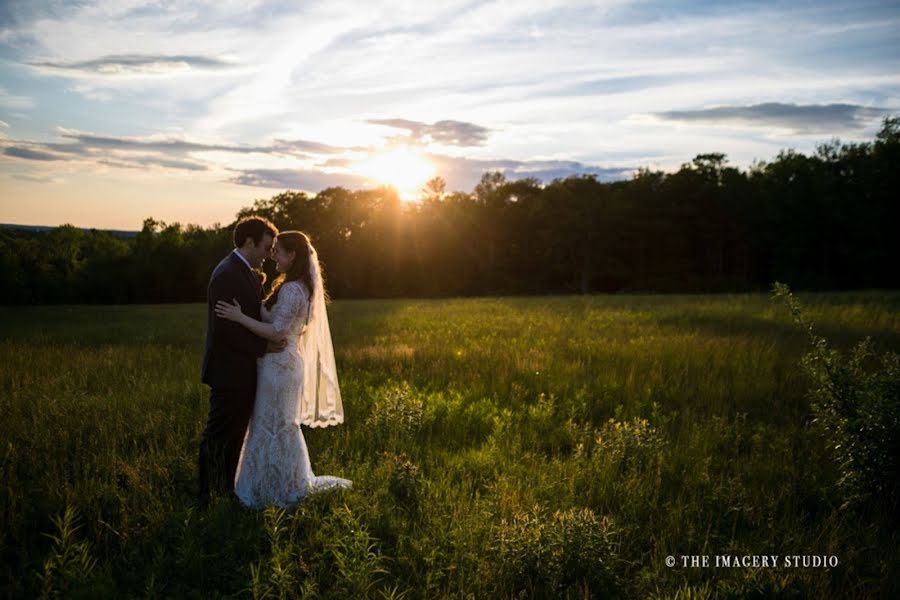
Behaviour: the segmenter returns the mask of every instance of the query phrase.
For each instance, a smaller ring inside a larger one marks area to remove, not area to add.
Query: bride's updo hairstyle
[[[280,232],[275,238],[275,244],[290,252],[295,252],[295,257],[290,267],[286,272],[279,274],[273,282],[271,290],[264,303],[267,309],[271,310],[277,300],[279,291],[283,284],[290,281],[298,280],[304,283],[311,298],[313,292],[310,271],[310,249],[311,243],[308,235],[301,231],[290,230]]]

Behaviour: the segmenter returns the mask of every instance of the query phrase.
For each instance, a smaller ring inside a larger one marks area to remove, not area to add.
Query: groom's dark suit
[[[236,469],[244,436],[253,408],[257,376],[256,360],[266,352],[267,341],[235,322],[215,316],[215,305],[219,300],[231,303],[236,298],[243,312],[256,320],[260,320],[260,306],[263,291],[259,276],[233,251],[221,261],[213,271],[208,284],[208,322],[201,380],[211,387],[208,421],[201,440],[198,466],[199,494],[202,502],[208,498],[210,486],[219,491],[233,490]]]

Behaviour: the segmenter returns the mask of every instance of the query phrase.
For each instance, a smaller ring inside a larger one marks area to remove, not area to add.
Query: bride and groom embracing
[[[350,479],[314,475],[301,426],[322,427],[343,423],[343,411],[326,308],[324,283],[318,256],[307,235],[299,231],[279,231],[265,218],[249,217],[239,221],[233,231],[234,250],[220,262],[211,275],[208,287],[208,323],[201,381],[210,386],[209,414],[200,445],[198,468],[198,501],[202,508],[208,504],[211,489],[220,492],[234,491],[241,503],[249,507],[292,506],[314,491],[352,486]],[[257,270],[270,254],[279,273],[268,295],[263,295],[264,274]]]

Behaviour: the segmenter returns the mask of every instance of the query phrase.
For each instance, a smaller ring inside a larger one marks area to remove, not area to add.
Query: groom
[[[234,250],[219,263],[212,273],[208,286],[208,322],[201,380],[211,387],[208,418],[200,445],[198,468],[198,502],[202,508],[208,505],[211,488],[219,493],[233,490],[236,470],[244,437],[253,408],[257,381],[256,360],[266,352],[282,351],[286,346],[286,341],[276,344],[271,343],[232,321],[216,317],[214,310],[216,302],[237,300],[245,313],[260,321],[260,306],[263,294],[262,277],[257,270],[271,251],[278,231],[272,223],[261,217],[250,217],[239,220],[233,231]]]

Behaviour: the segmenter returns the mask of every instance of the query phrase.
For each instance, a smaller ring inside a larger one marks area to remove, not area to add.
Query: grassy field
[[[351,478],[354,489],[310,497],[294,511],[250,512],[229,498],[216,498],[206,514],[192,508],[197,443],[206,418],[208,390],[198,379],[206,319],[204,305],[0,308],[0,498],[4,597],[60,596],[390,598],[599,597],[672,598],[734,597],[886,597],[897,593],[900,538],[875,515],[840,509],[834,485],[839,475],[811,419],[806,380],[797,363],[809,344],[783,306],[762,295],[541,297],[334,302],[329,311],[347,422],[339,427],[305,431],[315,472]],[[900,292],[797,295],[821,334],[842,349],[869,335],[880,350],[900,350]],[[683,568],[681,555],[836,555],[835,568]]]

